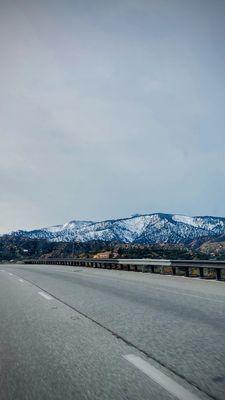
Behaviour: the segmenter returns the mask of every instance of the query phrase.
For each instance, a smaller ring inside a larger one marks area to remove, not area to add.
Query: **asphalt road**
[[[101,399],[108,400],[132,399],[170,400],[225,399],[225,283],[213,281],[121,271],[99,270],[89,268],[39,265],[11,265],[0,265],[0,400],[49,400],[53,399],[66,400]]]

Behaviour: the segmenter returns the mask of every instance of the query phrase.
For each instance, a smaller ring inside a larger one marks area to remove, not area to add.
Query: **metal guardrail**
[[[207,260],[175,260],[153,259],[94,259],[85,258],[87,259],[75,258],[59,258],[55,259],[38,259],[24,260],[24,264],[40,264],[57,265],[80,266],[98,268],[123,269],[136,271],[149,272],[155,273],[160,267],[160,272],[165,272],[166,269],[171,271],[172,275],[176,275],[178,271],[183,272],[186,277],[191,277],[191,269],[197,271],[200,278],[204,278],[206,269],[213,273],[213,277],[215,276],[216,280],[222,280],[222,270],[225,270],[225,261]]]

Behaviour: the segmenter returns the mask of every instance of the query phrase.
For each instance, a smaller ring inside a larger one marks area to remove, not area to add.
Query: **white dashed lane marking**
[[[165,374],[144,360],[142,358],[132,354],[129,354],[122,357],[128,361],[144,373],[155,382],[162,387],[169,393],[173,395],[176,399],[181,400],[199,400],[201,399],[185,388]]]
[[[37,293],[43,297],[48,300],[52,300],[52,297],[49,295],[45,293],[40,291],[40,292]]]

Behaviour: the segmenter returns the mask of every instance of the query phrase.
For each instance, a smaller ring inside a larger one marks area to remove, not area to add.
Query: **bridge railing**
[[[172,275],[183,274],[187,277],[196,276],[204,278],[207,270],[207,277],[216,278],[216,280],[222,280],[222,271],[225,270],[225,261],[207,260],[175,260],[153,259],[100,259],[94,258],[90,259],[88,258],[84,259],[78,258],[50,258],[48,259],[36,259],[24,260],[24,264],[40,264],[57,265],[78,266],[98,268],[121,269],[121,270],[149,272],[154,273],[160,270],[161,273],[171,273]]]

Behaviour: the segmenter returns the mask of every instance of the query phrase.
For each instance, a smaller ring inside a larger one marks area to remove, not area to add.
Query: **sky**
[[[212,215],[225,216],[225,0],[5,0],[0,0],[0,232],[53,225],[76,219],[87,220],[99,220],[129,216],[135,213],[167,212],[194,215]]]

